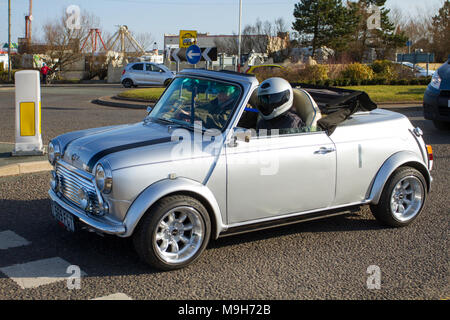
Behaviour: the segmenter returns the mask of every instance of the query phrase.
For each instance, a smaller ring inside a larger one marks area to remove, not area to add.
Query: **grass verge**
[[[145,100],[152,102],[153,102],[159,99],[165,89],[166,88],[145,88],[143,89],[133,89],[122,92],[117,96],[120,97],[132,99]]]
[[[354,86],[342,87],[345,89],[350,89],[363,91],[367,92],[371,99],[376,103],[385,102],[401,102],[422,101],[427,86],[423,85],[393,86],[385,85],[373,85],[369,86]],[[165,88],[146,88],[142,89],[134,89],[122,92],[117,96],[121,97],[134,99],[145,100],[153,102],[159,99]]]
[[[373,85],[371,86],[356,86],[342,87],[345,89],[349,89],[356,90],[365,91],[373,101],[377,103],[384,102],[403,102],[418,101],[422,101],[427,86],[423,85],[394,86],[384,85]]]

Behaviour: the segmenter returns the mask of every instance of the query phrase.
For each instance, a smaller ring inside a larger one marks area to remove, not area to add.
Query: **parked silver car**
[[[428,70],[412,63],[408,62],[401,62],[402,65],[406,68],[410,70],[414,73],[416,77],[432,77],[436,71],[430,69]]]
[[[125,237],[132,237],[137,251],[144,261],[159,269],[170,270],[184,267],[198,258],[210,240],[219,237],[351,212],[369,204],[375,218],[385,225],[399,227],[409,225],[422,211],[431,184],[432,152],[424,143],[421,130],[413,127],[409,120],[401,114],[380,109],[362,92],[339,89],[294,88],[294,107],[306,126],[295,132],[275,134],[255,131],[258,115],[254,108],[258,101],[255,94],[259,84],[254,75],[193,69],[184,70],[177,75],[158,102],[141,123],[91,129],[63,134],[49,143],[49,161],[54,167],[49,193],[54,217],[70,231],[82,229]],[[217,104],[218,94],[228,94],[227,108],[222,108],[226,102]]]
[[[136,87],[139,85],[150,85],[167,86],[174,77],[176,75],[171,71],[164,65],[160,64],[156,64],[151,62],[137,62],[128,64],[124,69],[122,73],[121,80],[122,85],[127,88]]]

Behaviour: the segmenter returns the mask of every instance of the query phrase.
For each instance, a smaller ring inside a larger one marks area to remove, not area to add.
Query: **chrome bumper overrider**
[[[124,225],[119,223],[115,223],[105,217],[94,217],[87,214],[81,210],[72,206],[62,199],[58,197],[54,191],[51,188],[48,193],[52,201],[56,203],[62,208],[79,219],[82,223],[91,228],[102,233],[117,235],[125,234],[126,230]]]

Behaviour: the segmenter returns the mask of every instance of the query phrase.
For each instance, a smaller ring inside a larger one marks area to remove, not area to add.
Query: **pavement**
[[[145,101],[141,101],[132,99],[126,99],[115,96],[109,97],[111,96],[103,96],[105,97],[100,97],[93,100],[91,102],[99,105],[124,108],[139,109],[145,109],[149,106],[153,106],[154,104],[155,103]]]
[[[47,160],[47,155],[39,156],[12,156],[12,152],[14,148],[14,144],[10,143],[0,143],[0,177],[21,174],[33,173],[38,172],[51,170],[51,166]]]
[[[90,102],[101,96],[112,96],[126,89],[119,85],[110,84],[66,85],[47,85],[41,88],[42,108],[42,137],[44,145],[47,145],[52,138],[66,132],[116,124],[123,124],[141,121],[146,113],[145,108],[135,109],[128,109],[97,105]],[[0,119],[0,177],[25,173],[45,171],[51,170],[46,156],[38,157],[11,157],[10,154],[14,147],[15,135],[15,93],[13,86],[1,86],[0,91],[0,111],[2,115]]]

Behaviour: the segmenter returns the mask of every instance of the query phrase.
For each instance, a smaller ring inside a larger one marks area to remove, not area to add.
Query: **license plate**
[[[52,203],[52,213],[55,219],[61,224],[69,231],[71,232],[75,232],[75,224],[73,215],[68,212],[60,207],[57,203]]]

